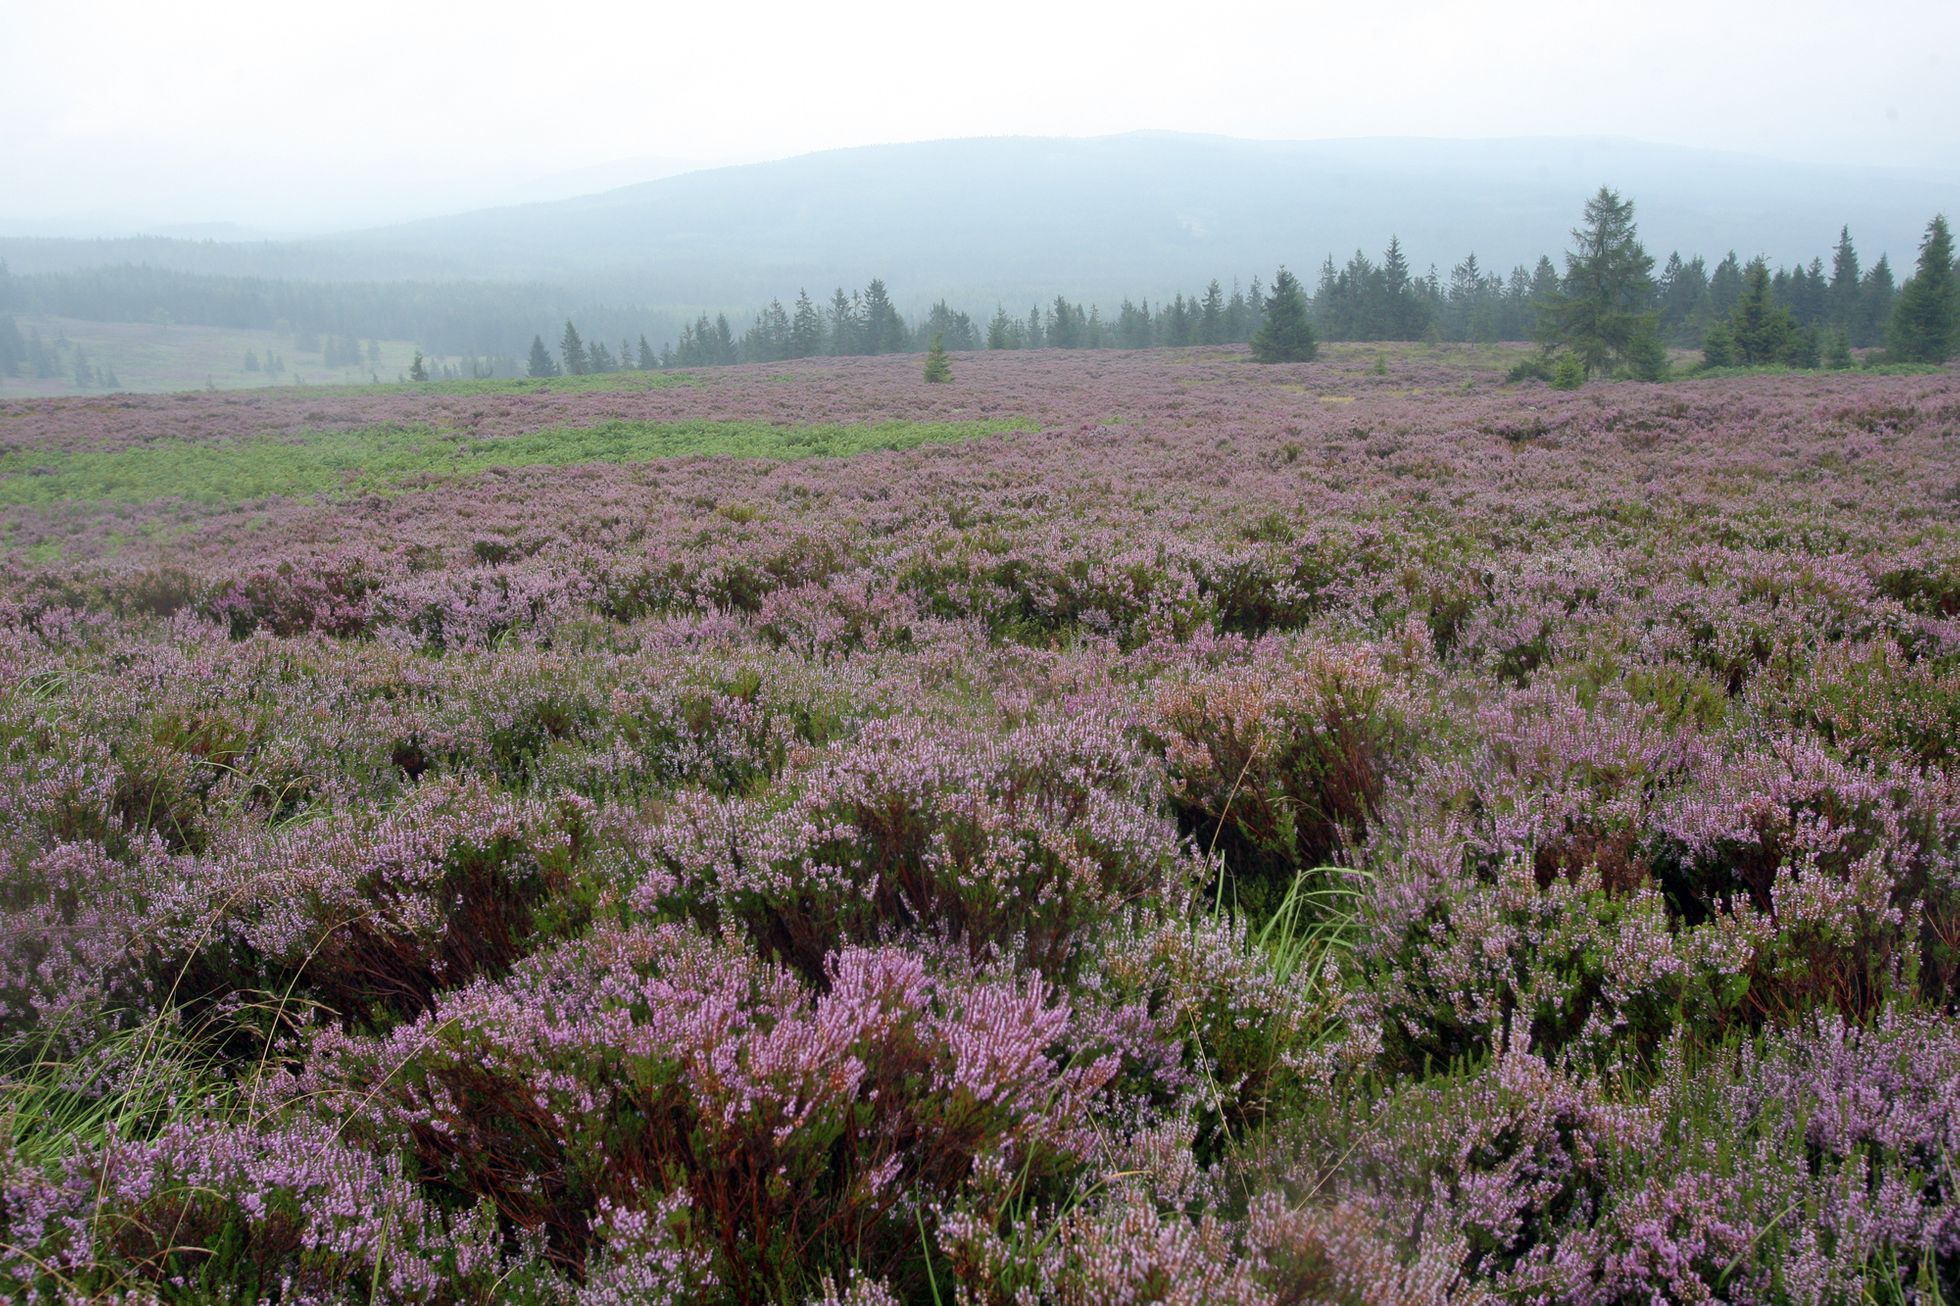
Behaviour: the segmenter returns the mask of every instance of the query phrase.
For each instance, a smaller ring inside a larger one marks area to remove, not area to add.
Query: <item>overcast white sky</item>
[[[219,221],[309,230],[417,216],[521,196],[595,189],[635,179],[619,160],[747,161],[845,145],[1002,133],[1087,135],[1151,128],[1273,138],[1609,134],[1807,160],[1960,167],[1960,4],[1952,0],[1705,0],[1340,3],[1069,4],[1062,0],[834,3],[412,3],[359,0],[0,0],[0,230],[91,216],[110,225]]]

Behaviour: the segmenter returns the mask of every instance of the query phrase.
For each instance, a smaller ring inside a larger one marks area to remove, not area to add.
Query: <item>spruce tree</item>
[[[1084,319],[1079,307],[1070,304],[1065,297],[1057,295],[1051,310],[1047,341],[1051,347],[1065,349],[1079,348],[1082,344],[1082,328]]]
[[[1515,265],[1501,296],[1499,314],[1498,338],[1502,340],[1520,340],[1528,338],[1530,333],[1526,328],[1531,281],[1529,271],[1522,265]]]
[[[1703,368],[1723,368],[1735,365],[1735,344],[1733,332],[1727,319],[1721,319],[1712,324],[1706,333],[1703,346]]]
[[[1271,292],[1264,302],[1261,324],[1251,343],[1253,358],[1262,363],[1311,361],[1317,354],[1317,343],[1308,316],[1308,306],[1298,280],[1283,265],[1276,274]]]
[[[1397,236],[1392,235],[1380,268],[1380,285],[1382,296],[1379,338],[1402,340],[1421,339],[1428,327],[1431,313],[1423,284],[1412,275]]]
[[[1633,356],[1635,343],[1655,328],[1655,315],[1649,311],[1653,296],[1652,259],[1638,241],[1632,203],[1605,186],[1585,204],[1583,225],[1572,232],[1574,246],[1566,255],[1567,269],[1559,296],[1546,320],[1546,343],[1566,346],[1575,353],[1587,378]]]
[[[1775,302],[1771,289],[1771,280],[1765,260],[1757,258],[1745,270],[1743,294],[1728,323],[1731,344],[1730,357],[1733,365],[1762,366],[1790,363],[1797,348],[1798,327],[1788,310]]]
[[[529,354],[527,373],[531,378],[545,378],[559,375],[560,369],[550,354],[539,335],[535,335]]]
[[[414,354],[412,363],[408,375],[409,380],[415,382],[424,382],[429,379],[429,375],[422,352],[418,349]]]
[[[1329,317],[1338,294],[1339,276],[1333,256],[1329,253],[1324,259],[1320,272],[1319,281],[1311,303],[1320,326],[1331,333]],[[1258,302],[1257,287],[1255,283],[1254,303]]]
[[[1716,319],[1727,319],[1740,299],[1742,291],[1742,265],[1735,251],[1731,249],[1711,274],[1709,284],[1710,306]]]
[[[1891,317],[1888,352],[1893,359],[1906,362],[1941,363],[1952,357],[1960,346],[1960,332],[1956,332],[1956,316],[1960,314],[1960,301],[1956,301],[1953,239],[1944,215],[1936,215],[1928,226],[1914,274],[1899,291]]]
[[[889,296],[886,286],[880,278],[873,278],[863,293],[862,327],[863,333],[863,352],[877,354],[900,352],[906,348],[905,333],[902,321]]]
[[[14,319],[10,316],[0,316],[0,376],[13,376],[26,358],[26,347]],[[4,268],[4,262],[0,262],[0,268]]]
[[[1704,334],[1710,310],[1710,294],[1705,261],[1699,255],[1683,262],[1677,253],[1671,257],[1661,279],[1659,291],[1662,336],[1670,343],[1689,344]]]
[[[830,305],[829,352],[830,356],[845,356],[858,353],[858,337],[860,333],[860,314],[855,299],[846,295],[841,286],[835,289]]]
[[[1824,366],[1834,370],[1846,370],[1855,366],[1855,360],[1851,352],[1849,336],[1843,328],[1835,328],[1831,331],[1828,345],[1824,357]]]
[[[589,369],[589,358],[582,340],[571,321],[567,320],[561,338],[560,350],[564,372],[569,375],[585,375]]]
[[[1548,334],[1550,316],[1560,296],[1560,279],[1555,266],[1549,256],[1541,255],[1530,276],[1529,291],[1523,306],[1523,325],[1529,337],[1542,339]]]
[[[1848,335],[1856,329],[1859,312],[1861,267],[1859,259],[1846,225],[1841,230],[1839,241],[1835,247],[1830,281],[1828,287],[1828,321],[1833,328]]]
[[[794,358],[814,357],[823,351],[824,333],[822,317],[805,290],[800,289],[791,325],[790,338],[790,355]]]
[[[997,304],[997,311],[988,328],[987,339],[987,348],[992,351],[1019,347],[1019,324],[1008,315],[1003,305]]]
[[[1881,254],[1862,280],[1860,290],[1860,310],[1858,327],[1854,334],[1854,343],[1867,346],[1882,343],[1890,322],[1896,298],[1896,287],[1887,255]]]
[[[1251,333],[1251,313],[1243,290],[1235,278],[1234,287],[1224,313],[1224,340],[1234,343],[1244,343],[1249,341]]]
[[[935,334],[925,360],[923,375],[927,383],[950,383],[953,377],[943,340],[943,335]]]
[[[1225,340],[1225,302],[1220,282],[1214,278],[1209,284],[1200,306],[1198,330],[1199,344],[1216,345]]]

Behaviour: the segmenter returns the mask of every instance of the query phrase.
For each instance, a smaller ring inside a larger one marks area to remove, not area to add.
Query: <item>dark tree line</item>
[[[723,312],[680,322],[650,309],[581,310],[592,336],[582,336],[568,320],[554,350],[535,326],[540,306],[565,292],[503,283],[318,283],[171,273],[132,265],[10,278],[0,263],[0,313],[25,312],[105,320],[168,321],[292,331],[300,350],[326,349],[330,366],[375,362],[377,338],[412,339],[436,355],[467,359],[440,374],[536,376],[922,351],[936,338],[949,350],[1145,348],[1249,343],[1258,335],[1267,297],[1258,279],[1156,301],[1124,299],[1113,313],[1060,296],[1020,313],[1000,304],[985,323],[941,299],[914,320],[902,313],[882,279],[816,301],[803,289],[790,304],[775,299],[739,327]],[[1635,237],[1631,203],[1604,187],[1591,201],[1562,268],[1549,255],[1499,274],[1470,253],[1444,276],[1433,266],[1419,274],[1394,236],[1377,259],[1358,249],[1343,265],[1328,255],[1310,295],[1302,288],[1309,328],[1317,339],[1340,341],[1538,341],[1572,350],[1582,377],[1609,369],[1647,376],[1665,367],[1664,347],[1704,348],[1710,365],[1847,365],[1851,349],[1888,345],[1890,357],[1907,361],[1942,360],[1954,352],[1952,244],[1943,219],[1935,219],[1913,277],[1901,287],[1884,255],[1865,268],[1846,228],[1830,254],[1786,269],[1728,254],[1711,267],[1703,257],[1671,253],[1659,269]],[[64,375],[70,365],[8,324],[0,330],[0,374]],[[528,358],[507,356],[528,335]]]
[[[0,314],[35,314],[98,321],[189,324],[280,333],[303,343],[301,352],[315,352],[324,341],[412,340],[435,354],[501,356],[517,352],[543,321],[561,314],[571,292],[562,287],[489,281],[319,282],[172,272],[133,264],[0,277]],[[648,330],[658,318],[657,335],[671,329],[672,318],[631,306],[593,311],[609,336],[621,329]]]
[[[636,344],[622,337],[616,353],[602,340],[595,338],[588,342],[568,318],[561,335],[556,356],[546,346],[541,336],[534,336],[524,368],[524,374],[533,377],[603,374],[627,370],[651,370],[661,365],[643,333]],[[492,360],[497,366],[483,372],[484,376],[517,375],[516,361]]]
[[[1342,266],[1328,256],[1311,295],[1303,295],[1307,327],[1317,339],[1344,341],[1536,341],[1573,351],[1580,378],[1612,370],[1652,378],[1666,371],[1665,347],[1708,348],[1710,364],[1849,365],[1851,349],[1891,343],[1891,356],[1905,362],[1952,354],[1900,342],[1896,319],[1902,296],[1885,256],[1864,270],[1848,229],[1841,230],[1828,273],[1821,257],[1798,267],[1772,270],[1763,258],[1744,264],[1731,252],[1711,270],[1702,257],[1671,254],[1659,272],[1637,237],[1631,201],[1604,187],[1589,201],[1562,270],[1549,254],[1504,275],[1487,270],[1471,252],[1443,278],[1433,266],[1418,276],[1394,236],[1377,261],[1359,250]],[[882,280],[851,296],[839,289],[821,309],[800,292],[792,309],[775,300],[738,336],[725,315],[702,316],[659,354],[661,365],[705,366],[829,355],[918,352],[937,337],[950,349],[1137,348],[1247,343],[1256,339],[1267,300],[1256,277],[1247,291],[1212,281],[1203,293],[1158,302],[1123,300],[1113,316],[1061,296],[1020,316],[1000,304],[983,330],[942,300],[915,324],[897,314]],[[1930,286],[1923,261],[1915,279]],[[1929,288],[1925,302],[1945,302]]]
[[[0,315],[0,378],[23,376],[43,380],[65,378],[81,389],[119,389],[121,384],[112,366],[92,360],[84,347],[59,335],[52,341],[45,340],[35,328],[23,333],[12,315]],[[4,264],[0,264],[0,273],[4,273]]]

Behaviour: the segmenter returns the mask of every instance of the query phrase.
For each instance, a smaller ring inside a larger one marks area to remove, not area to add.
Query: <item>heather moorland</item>
[[[1334,344],[1315,363],[1256,364],[1244,348],[954,353],[947,385],[898,355],[520,381],[0,401],[0,1273],[23,1300],[563,1302],[1955,1301],[1960,1281],[1960,373],[1763,372],[1563,390],[1505,379],[1522,348]]]

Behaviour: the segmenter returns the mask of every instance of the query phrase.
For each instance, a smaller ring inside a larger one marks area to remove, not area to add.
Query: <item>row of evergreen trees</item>
[[[1473,252],[1453,267],[1446,281],[1432,267],[1425,276],[1413,275],[1398,241],[1392,240],[1378,263],[1359,251],[1342,267],[1326,259],[1312,300],[1316,328],[1324,338],[1346,340],[1441,340],[1487,342],[1534,339],[1540,313],[1561,294],[1563,278],[1550,256],[1542,256],[1530,271],[1520,264],[1504,276],[1485,270]],[[1897,288],[1885,255],[1863,274],[1849,231],[1844,229],[1834,252],[1832,273],[1825,274],[1823,260],[1769,274],[1769,294],[1800,326],[1824,332],[1841,332],[1850,344],[1862,347],[1883,344]],[[1732,250],[1711,270],[1703,257],[1671,254],[1652,285],[1652,306],[1664,344],[1698,348],[1711,326],[1732,314],[1743,297],[1750,269]]]
[[[1828,273],[1823,260],[1773,271],[1761,257],[1745,263],[1732,251],[1711,269],[1702,257],[1671,254],[1659,274],[1633,234],[1631,202],[1604,188],[1590,204],[1563,273],[1548,255],[1502,276],[1485,270],[1473,252],[1442,278],[1434,268],[1416,275],[1396,237],[1377,260],[1358,250],[1343,266],[1327,257],[1311,295],[1301,288],[1309,329],[1317,339],[1365,341],[1558,341],[1587,335],[1574,306],[1597,302],[1601,274],[1623,280],[1611,312],[1639,325],[1636,339],[1585,351],[1587,375],[1635,350],[1646,360],[1635,372],[1657,368],[1667,346],[1707,348],[1713,365],[1848,363],[1850,348],[1886,344],[1901,295],[1886,257],[1863,269],[1849,230],[1841,230]],[[1114,315],[1060,296],[1019,316],[1000,305],[985,326],[941,300],[916,322],[907,322],[881,279],[854,293],[839,288],[821,305],[803,290],[789,307],[775,299],[739,333],[725,314],[701,315],[656,352],[643,336],[613,353],[603,344],[585,344],[569,321],[556,355],[534,337],[528,372],[536,376],[636,367],[696,367],[834,356],[924,351],[935,338],[950,350],[1046,348],[1137,348],[1247,343],[1259,332],[1268,296],[1256,277],[1247,289],[1213,280],[1203,293],[1152,303],[1125,298]],[[1604,269],[1602,259],[1631,258],[1629,268]],[[1918,357],[1926,351],[1894,346],[1894,357]]]
[[[626,370],[652,370],[663,365],[659,357],[654,354],[644,334],[640,335],[637,347],[622,338],[616,355],[603,340],[594,339],[588,343],[569,320],[565,324],[556,359],[539,336],[534,336],[526,364],[526,374],[531,377],[602,374]],[[500,359],[485,360],[489,375],[499,375]],[[469,370],[474,374],[479,363],[472,357]]]
[[[1587,204],[1561,279],[1537,313],[1537,335],[1547,348],[1546,360],[1521,366],[1548,371],[1555,383],[1576,384],[1601,371],[1656,380],[1669,370],[1662,341],[1666,282],[1652,278],[1653,260],[1638,240],[1631,201],[1604,187]],[[1890,287],[1890,268],[1878,265],[1883,277],[1860,276],[1847,230],[1840,235],[1836,302],[1819,266],[1787,277],[1781,292],[1764,259],[1756,259],[1739,271],[1739,286],[1726,312],[1717,312],[1711,289],[1702,297],[1704,366],[1851,366],[1854,334],[1873,312],[1874,287]],[[1951,236],[1943,214],[1929,223],[1913,277],[1895,294],[1883,295],[1888,362],[1939,363],[1960,351],[1960,297]],[[1804,296],[1792,299],[1797,285],[1805,287]],[[1562,350],[1552,371],[1552,352]]]
[[[329,334],[323,339],[302,332],[295,340],[295,349],[301,352],[320,352],[323,357],[323,366],[328,369],[366,366],[373,370],[379,367],[381,350],[378,340],[369,339],[365,346],[353,336],[337,337]]]
[[[51,342],[44,340],[37,330],[31,328],[23,335],[12,315],[0,315],[0,379],[22,375],[41,380],[67,378],[78,388],[116,389],[121,385],[112,367],[95,363],[80,344],[59,335]]]
[[[1252,339],[1260,324],[1261,285],[1255,278],[1249,294],[1235,283],[1229,295],[1215,279],[1202,296],[1178,295],[1155,306],[1125,299],[1113,319],[1105,319],[1099,307],[1056,297],[1048,306],[1032,305],[1025,316],[1012,315],[1001,305],[985,327],[941,299],[913,324],[896,308],[882,279],[873,279],[862,291],[848,292],[839,287],[821,308],[804,290],[790,308],[774,300],[738,335],[725,314],[702,315],[682,329],[678,339],[654,351],[642,333],[636,345],[623,340],[616,354],[602,342],[588,342],[569,320],[554,351],[534,335],[526,371],[532,377],[601,373],[625,368],[696,367],[820,357],[922,352],[936,339],[948,350],[1123,348],[1244,343]]]
[[[1732,252],[1710,269],[1702,258],[1671,255],[1658,275],[1634,231],[1632,204],[1604,187],[1588,204],[1562,273],[1548,256],[1500,277],[1469,255],[1444,280],[1433,267],[1418,277],[1395,237],[1377,261],[1358,250],[1343,266],[1327,257],[1311,295],[1298,286],[1306,332],[1328,340],[1538,340],[1572,349],[1582,376],[1612,369],[1647,376],[1665,368],[1665,346],[1703,347],[1708,365],[1850,365],[1852,348],[1886,344],[1899,361],[1939,361],[1956,352],[1952,238],[1942,217],[1930,223],[1914,275],[1900,288],[1885,256],[1864,270],[1848,229],[1841,231],[1831,259],[1773,271],[1761,257],[1744,263]],[[432,369],[432,374],[541,376],[918,351],[937,338],[949,349],[1124,348],[1245,343],[1256,339],[1272,299],[1255,277],[1247,291],[1212,280],[1203,293],[1152,303],[1125,298],[1113,316],[1062,296],[1017,316],[1001,305],[984,325],[941,299],[916,322],[908,322],[879,278],[854,293],[839,288],[821,305],[801,291],[791,307],[774,300],[738,334],[725,314],[701,315],[656,351],[644,332],[617,345],[585,337],[567,320],[555,352],[536,335],[523,362],[491,356]],[[74,376],[78,385],[106,384],[104,372],[62,340],[52,346],[0,315],[0,375]],[[349,334],[295,341],[323,349],[329,366],[375,364],[379,347]]]

